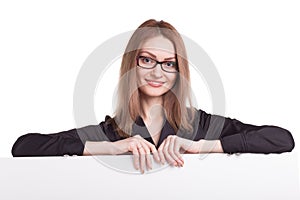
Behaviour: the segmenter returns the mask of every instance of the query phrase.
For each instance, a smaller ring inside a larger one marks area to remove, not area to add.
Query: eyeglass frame
[[[138,56],[136,59],[137,63],[137,67],[138,66],[144,69],[154,69],[159,63],[161,67],[161,68],[164,72],[171,73],[177,73],[179,72],[177,62],[172,61],[171,62],[174,62],[176,65],[176,71],[173,72],[167,71],[163,68],[162,64],[168,62],[170,62],[170,61],[164,61],[160,62],[152,58],[151,58],[144,56]],[[140,57],[144,58],[148,58],[154,61],[155,61],[155,65],[153,67],[149,68],[140,66],[139,63],[139,58],[142,58]]]

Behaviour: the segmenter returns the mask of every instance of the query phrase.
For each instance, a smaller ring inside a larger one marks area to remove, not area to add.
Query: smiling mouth
[[[146,81],[148,84],[149,85],[152,87],[157,87],[155,88],[160,87],[166,82],[159,81],[147,80],[146,78]]]

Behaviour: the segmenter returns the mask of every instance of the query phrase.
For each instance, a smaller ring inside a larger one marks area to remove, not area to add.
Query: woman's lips
[[[156,87],[160,87],[166,82],[159,81],[147,80],[146,78],[146,81],[148,84],[149,85],[152,87],[158,88]]]

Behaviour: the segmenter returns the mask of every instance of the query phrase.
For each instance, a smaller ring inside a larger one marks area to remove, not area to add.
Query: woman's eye
[[[154,61],[150,58],[144,57],[142,61],[145,63],[152,63]]]
[[[167,67],[175,67],[176,66],[175,62],[166,62],[165,65]]]

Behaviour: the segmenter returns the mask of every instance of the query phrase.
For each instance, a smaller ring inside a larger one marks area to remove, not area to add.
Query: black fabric
[[[178,130],[177,134],[167,120],[161,131],[160,137],[156,146],[158,148],[165,138],[169,135],[174,135],[196,141],[201,139],[212,140],[219,139],[223,147],[224,153],[275,153],[290,152],[294,147],[294,139],[289,131],[280,127],[268,125],[258,126],[243,123],[235,119],[227,118],[221,116],[208,114],[202,110],[198,110],[192,124],[195,130],[191,133]],[[12,156],[52,156],[73,155],[82,155],[84,147],[85,141],[110,141],[112,142],[123,139],[115,130],[111,122],[113,120],[107,115],[105,120],[97,125],[91,125],[76,129],[49,134],[30,133],[20,136],[14,144],[12,148]],[[139,134],[148,141],[155,145],[141,117],[139,117],[133,127],[132,132],[132,136]]]

